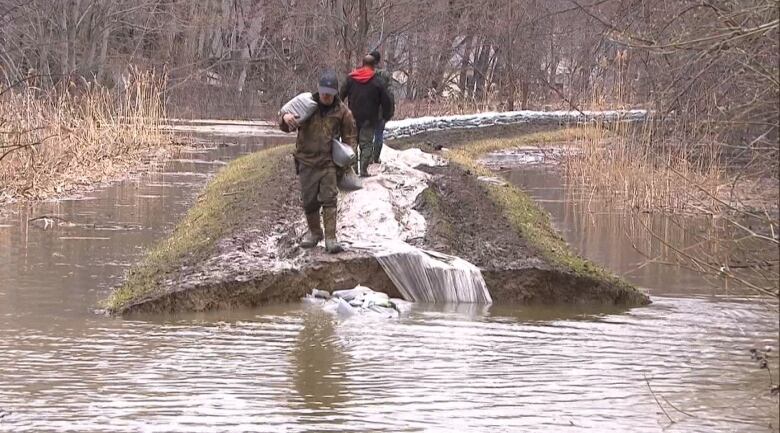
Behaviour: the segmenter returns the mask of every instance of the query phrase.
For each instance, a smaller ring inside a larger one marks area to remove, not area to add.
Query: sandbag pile
[[[395,298],[391,298],[385,293],[375,291],[367,287],[359,285],[352,289],[334,291],[331,295],[328,291],[313,289],[311,294],[303,298],[304,302],[322,307],[323,311],[346,317],[358,314],[365,315],[370,315],[389,318],[397,318],[409,312],[411,308],[411,302]]]
[[[491,112],[463,115],[441,116],[433,116],[391,121],[386,124],[385,139],[399,138],[418,134],[422,132],[464,128],[475,128],[495,125],[534,122],[547,122],[572,123],[590,121],[635,121],[645,119],[649,113],[645,110],[584,111],[526,111],[502,112]]]

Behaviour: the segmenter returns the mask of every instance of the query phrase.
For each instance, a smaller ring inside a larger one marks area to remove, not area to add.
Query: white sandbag
[[[295,97],[282,106],[279,113],[281,115],[290,113],[295,115],[299,124],[307,120],[317,109],[317,103],[313,98],[311,92],[304,92]]]
[[[312,295],[307,295],[302,298],[302,301],[306,304],[308,304],[323,307],[325,304],[327,300],[323,298],[316,297]]]
[[[311,296],[316,298],[329,299],[331,296],[329,292],[324,290],[320,290],[315,288],[316,289],[312,289],[312,291]]]
[[[396,310],[401,314],[407,314],[411,311],[413,303],[402,299],[396,298],[390,298],[390,302],[395,310]]]
[[[343,299],[337,298],[338,299],[327,300],[323,305],[323,310],[329,313],[334,314],[341,316],[350,316],[356,314],[357,310],[351,306],[350,306],[348,302]]]
[[[363,188],[362,182],[355,173],[352,167],[348,167],[337,177],[337,186],[339,190],[347,192],[355,191]]]
[[[355,315],[362,316],[373,316],[387,318],[398,318],[409,313],[412,303],[404,300],[389,297],[386,293],[374,291],[367,287],[359,285],[352,289],[334,291],[330,298],[319,297],[324,295],[325,291],[313,290],[312,294],[306,295],[303,299],[305,303],[319,306],[324,311],[342,317],[347,317]]]
[[[336,311],[339,315],[346,316],[352,315],[356,313],[356,310],[352,307],[345,301],[340,299],[338,302],[338,305]]]
[[[371,293],[364,294],[362,298],[363,302],[362,307],[364,308],[368,308],[372,306],[376,306],[388,308],[392,308],[388,295],[382,292],[373,292]]]
[[[359,285],[352,289],[351,289],[333,291],[332,296],[334,297],[344,299],[345,301],[349,301],[360,295],[373,292],[370,288],[363,286]]]

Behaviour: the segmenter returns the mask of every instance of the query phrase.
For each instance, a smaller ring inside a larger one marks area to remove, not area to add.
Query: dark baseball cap
[[[319,82],[319,90],[318,88],[320,94],[329,94],[334,95],[338,94],[338,79],[336,73],[330,70],[324,72],[321,76]]]

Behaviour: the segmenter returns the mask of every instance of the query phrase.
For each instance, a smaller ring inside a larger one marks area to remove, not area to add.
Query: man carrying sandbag
[[[374,159],[374,139],[377,122],[380,118],[388,122],[394,114],[394,103],[388,93],[385,85],[375,73],[374,69],[376,61],[370,54],[363,58],[363,66],[351,72],[341,89],[340,94],[342,100],[348,100],[349,107],[353,114],[357,125],[358,143],[360,149],[359,166],[359,173],[361,177],[368,177],[368,167]]]
[[[323,230],[319,220],[321,208],[326,252],[334,254],[343,251],[343,247],[338,243],[336,236],[337,210],[337,168],[332,159],[332,139],[340,137],[344,143],[354,147],[357,133],[352,113],[340,100],[338,94],[338,81],[335,72],[329,71],[323,74],[319,81],[319,92],[312,96],[318,107],[309,117],[301,121],[292,113],[283,114],[280,119],[280,129],[285,132],[291,132],[298,128],[294,158],[300,183],[304,210],[309,230],[299,245],[304,248],[314,248],[323,238]]]

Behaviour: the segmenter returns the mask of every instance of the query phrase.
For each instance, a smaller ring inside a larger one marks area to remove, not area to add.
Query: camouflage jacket
[[[349,109],[337,96],[332,106],[325,110],[320,106],[311,117],[299,125],[294,156],[296,161],[307,166],[318,167],[324,167],[333,166],[331,144],[332,138],[339,138],[345,143],[355,148],[357,141],[357,131],[354,119]],[[280,129],[285,132],[292,132],[280,116],[279,123]],[[313,98],[319,102],[319,95],[315,93]]]
[[[384,69],[376,69],[375,73],[384,87],[394,107],[395,105],[393,90],[393,86],[395,81],[390,72]],[[380,120],[382,113],[380,108],[380,110]]]
[[[375,72],[376,76],[378,76],[385,87],[388,93],[389,93],[392,99],[393,96],[392,90],[393,88],[394,80],[390,72],[384,69],[376,69]]]

